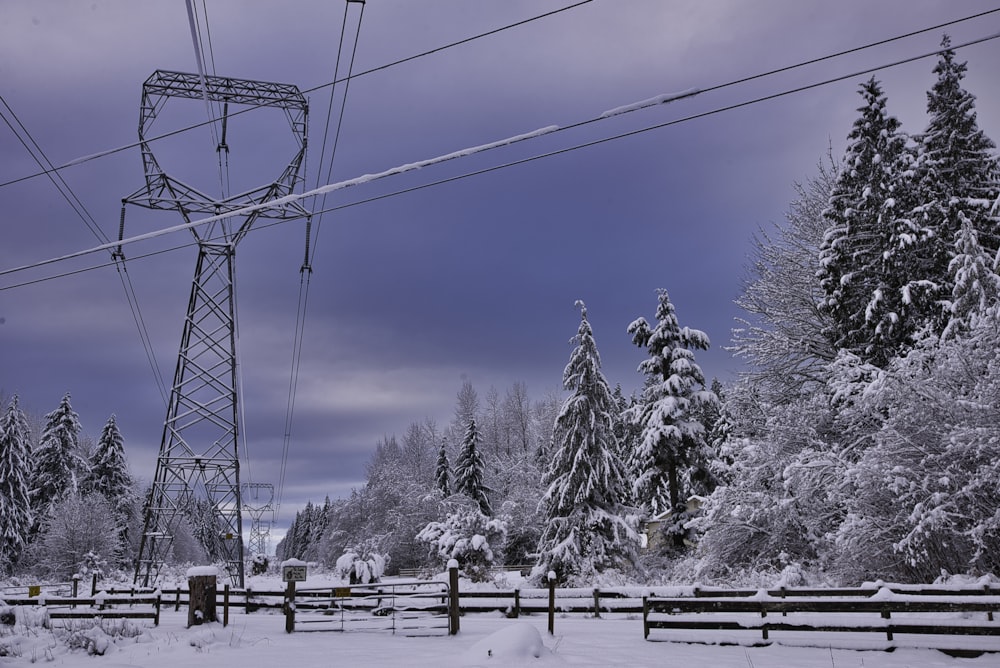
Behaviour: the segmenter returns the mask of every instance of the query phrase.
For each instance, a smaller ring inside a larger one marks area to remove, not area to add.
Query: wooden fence
[[[10,606],[21,606],[34,607],[44,610],[49,620],[116,619],[144,619],[153,621],[154,625],[159,625],[161,608],[161,595],[155,594],[116,596],[103,593],[93,597],[44,596],[21,598],[6,597],[0,600]]]
[[[768,590],[664,587],[581,588],[523,588],[504,590],[457,591],[457,608],[461,614],[500,611],[513,618],[526,614],[548,613],[551,631],[555,612],[600,616],[606,613],[642,614],[644,638],[649,639],[651,630],[678,631],[754,631],[766,642],[772,633],[791,631],[848,631],[885,633],[889,641],[897,634],[1000,636],[1000,625],[993,616],[1000,607],[1000,585],[955,588],[903,585],[851,588],[773,588]],[[247,614],[262,609],[313,611],[334,611],[345,619],[347,614],[374,615],[391,588],[393,596],[434,582],[424,581],[403,582],[386,579],[384,583],[354,587],[331,586],[303,588],[294,593],[293,606],[288,605],[287,590],[232,589],[227,585],[218,592],[218,605],[223,609],[223,623],[228,624],[230,608],[243,609]],[[39,598],[3,597],[8,605],[45,605],[51,619],[95,617],[151,619],[158,624],[161,606],[171,606],[176,610],[189,604],[189,593],[185,588],[155,589],[111,589],[88,598],[45,595]],[[427,596],[429,609],[443,604],[446,587]],[[407,604],[380,606],[389,613],[403,611]]]
[[[648,640],[652,629],[689,632],[696,631],[759,632],[763,641],[769,640],[771,632],[831,632],[884,633],[888,642],[897,634],[910,634],[952,636],[1000,636],[1000,626],[993,617],[1000,608],[1000,590],[994,587],[963,589],[887,587],[880,589],[784,589],[752,592],[732,590],[716,590],[690,597],[648,597],[643,600],[643,635]],[[991,651],[1000,651],[998,643]],[[659,639],[670,640],[670,634]]]

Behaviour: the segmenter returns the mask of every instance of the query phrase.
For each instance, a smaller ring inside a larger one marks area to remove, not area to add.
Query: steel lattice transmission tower
[[[264,483],[243,483],[242,489],[243,509],[250,518],[251,524],[247,547],[251,558],[260,554],[266,556],[269,536],[270,520],[264,520],[264,515],[269,513],[273,515],[274,511],[273,501],[274,495],[274,489],[272,484]]]
[[[200,514],[201,524],[195,527],[196,535],[224,565],[234,586],[244,586],[242,511],[238,441],[241,431],[237,374],[234,264],[236,247],[258,218],[295,218],[309,215],[297,202],[276,201],[294,192],[304,178],[300,175],[307,144],[307,100],[295,86],[284,84],[156,70],[144,83],[140,111],[139,136],[146,186],[123,200],[123,222],[125,203],[153,209],[176,211],[189,223],[193,214],[234,214],[217,222],[190,228],[198,245],[198,254],[151,492],[147,500],[135,581],[146,587],[155,583],[163,564],[170,558],[178,524]],[[150,146],[152,124],[169,98],[185,98],[223,106],[222,135],[217,151],[226,150],[226,123],[230,105],[269,107],[283,110],[298,149],[278,179],[263,187],[217,200],[163,172]],[[253,206],[252,212],[232,213]]]

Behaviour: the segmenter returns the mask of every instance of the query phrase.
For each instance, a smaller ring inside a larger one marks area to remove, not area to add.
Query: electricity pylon
[[[175,536],[182,523],[188,522],[212,559],[222,562],[234,586],[244,586],[242,511],[238,441],[242,429],[236,353],[236,313],[234,295],[235,248],[258,218],[295,218],[309,215],[297,202],[276,201],[294,192],[303,179],[299,174],[307,149],[307,99],[292,85],[157,70],[144,82],[140,111],[139,136],[146,186],[123,200],[122,221],[125,203],[153,209],[177,211],[188,224],[194,214],[233,214],[214,223],[190,228],[199,249],[151,492],[146,501],[144,524],[134,581],[147,587],[154,584],[164,563],[171,557]],[[298,148],[279,178],[266,186],[217,200],[163,172],[151,148],[151,125],[169,98],[185,98],[223,106],[222,130],[217,152],[227,151],[226,130],[230,105],[278,108],[283,110]],[[253,211],[233,213],[252,206]]]
[[[251,524],[247,547],[251,558],[259,554],[265,556],[267,552],[270,524],[270,520],[264,520],[264,515],[268,513],[274,514],[273,500],[274,496],[274,489],[272,484],[264,483],[243,483],[242,490],[243,509],[250,518]]]

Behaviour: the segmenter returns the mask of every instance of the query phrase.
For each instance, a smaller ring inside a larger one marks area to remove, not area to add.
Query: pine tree
[[[46,422],[38,448],[33,453],[33,471],[30,495],[33,511],[37,520],[43,517],[51,505],[68,492],[77,493],[90,465],[80,453],[79,438],[81,427],[78,416],[70,404],[70,395],[66,393],[57,409],[45,416]]]
[[[897,352],[886,342],[895,341],[899,288],[883,268],[883,253],[892,235],[896,204],[904,165],[909,157],[899,121],[885,112],[886,99],[877,81],[873,78],[860,87],[864,104],[848,138],[849,142],[838,177],[830,195],[829,207],[822,213],[829,224],[820,251],[820,284],[825,294],[821,307],[832,317],[832,326],[828,336],[836,347],[849,350],[866,360],[883,366]]]
[[[905,221],[914,232],[911,265],[914,269],[909,297],[915,309],[935,333],[942,333],[951,316],[945,306],[954,291],[954,275],[948,270],[956,254],[957,240],[964,222],[968,221],[985,255],[991,261],[996,257],[1000,241],[998,227],[1000,220],[990,209],[1000,190],[997,158],[990,153],[996,146],[978,127],[974,96],[963,89],[961,83],[967,68],[966,63],[957,63],[947,35],[942,42],[943,51],[933,72],[939,76],[928,96],[929,125],[921,138],[914,177],[921,201],[914,207]]]
[[[702,331],[680,326],[666,290],[658,289],[657,325],[652,329],[643,317],[628,325],[628,332],[633,335],[633,343],[647,350],[648,356],[637,368],[647,379],[641,402],[631,411],[634,421],[642,429],[642,436],[632,461],[635,477],[633,488],[636,498],[655,514],[668,508],[681,513],[685,507],[687,491],[683,482],[685,469],[692,461],[693,456],[705,449],[705,429],[699,418],[705,404],[718,402],[716,396],[705,388],[704,375],[695,361],[693,349],[707,350],[710,344],[707,335]],[[682,543],[681,537],[676,537],[676,543]]]
[[[447,454],[447,444],[446,440],[442,439],[437,458],[435,476],[435,483],[437,488],[441,493],[443,497],[447,497],[451,495],[450,477],[450,466]]]
[[[30,461],[30,430],[25,415],[18,406],[18,398],[15,394],[0,420],[0,565],[0,569],[9,568],[17,559],[26,543],[32,520],[28,481]]]
[[[85,485],[86,491],[100,493],[106,498],[121,518],[129,516],[135,499],[135,489],[133,479],[129,471],[124,449],[123,438],[117,425],[116,418],[113,414],[105,424],[90,462],[90,471]]]
[[[470,419],[455,467],[455,492],[464,494],[478,504],[482,513],[489,518],[493,513],[488,497],[489,488],[485,485],[484,478],[485,465],[479,452],[480,438],[475,419]]]
[[[962,214],[962,226],[956,238],[956,254],[948,267],[953,286],[951,299],[947,303],[949,318],[941,337],[946,339],[961,335],[976,328],[979,319],[985,316],[1000,300],[1000,278],[991,267],[991,263],[979,243],[971,221]]]
[[[103,428],[96,448],[91,457],[89,473],[83,486],[84,491],[89,494],[96,493],[101,495],[108,503],[114,511],[119,530],[120,544],[126,547],[129,543],[129,527],[135,517],[136,509],[136,491],[134,481],[128,469],[123,440],[114,415],[111,415]]]
[[[539,545],[539,564],[542,572],[555,571],[562,580],[578,575],[588,576],[604,570],[628,565],[634,557],[638,539],[634,526],[624,517],[625,481],[615,430],[617,406],[600,368],[600,359],[583,301],[576,301],[581,313],[581,322],[576,337],[571,341],[576,344],[563,375],[563,388],[573,393],[564,403],[557,418],[553,435],[552,458],[544,478],[547,489],[540,506],[546,519]]]

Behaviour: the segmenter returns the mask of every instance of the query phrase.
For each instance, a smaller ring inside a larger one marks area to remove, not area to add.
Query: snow
[[[545,646],[540,633],[534,626],[526,622],[520,622],[508,626],[478,641],[462,655],[462,666],[496,665],[497,662],[525,664],[532,659],[544,659],[539,663],[564,663],[561,659]]]
[[[662,94],[651,98],[626,105],[620,106],[602,113],[599,118],[607,118],[654,106],[671,102],[688,97],[695,96],[702,91],[697,88],[692,88],[679,92]]]
[[[196,566],[190,568],[186,571],[186,575],[188,578],[197,577],[207,577],[211,576],[218,577],[219,573],[218,569],[214,566]]]
[[[284,633],[284,616],[259,612],[247,615],[240,611],[232,612],[228,628],[216,622],[186,629],[186,610],[163,612],[160,627],[134,622],[123,635],[97,627],[74,632],[74,649],[53,641],[52,633],[36,625],[26,632],[20,619],[15,629],[0,627],[0,651],[9,654],[0,660],[5,668],[24,667],[41,662],[67,667],[112,668],[141,665],[145,668],[171,668],[175,666],[209,664],[216,668],[273,668],[277,666],[325,666],[332,665],[440,667],[483,666],[541,666],[566,665],[589,666],[711,666],[715,668],[812,668],[877,666],[885,668],[916,666],[923,668],[981,667],[998,665],[996,654],[972,659],[951,658],[933,649],[922,649],[897,636],[893,653],[830,648],[832,643],[838,647],[885,647],[887,642],[876,634],[839,634],[830,642],[828,635],[808,646],[777,644],[759,647],[747,646],[760,635],[749,632],[733,646],[644,641],[640,616],[605,613],[599,619],[584,615],[556,615],[554,635],[547,634],[547,616],[542,613],[511,620],[498,613],[468,614],[461,619],[461,631],[456,636],[406,637],[388,632]],[[803,633],[791,641],[808,644],[811,640]],[[982,640],[996,649],[996,639]],[[724,639],[717,633],[711,643]],[[705,635],[691,640],[705,642]]]

